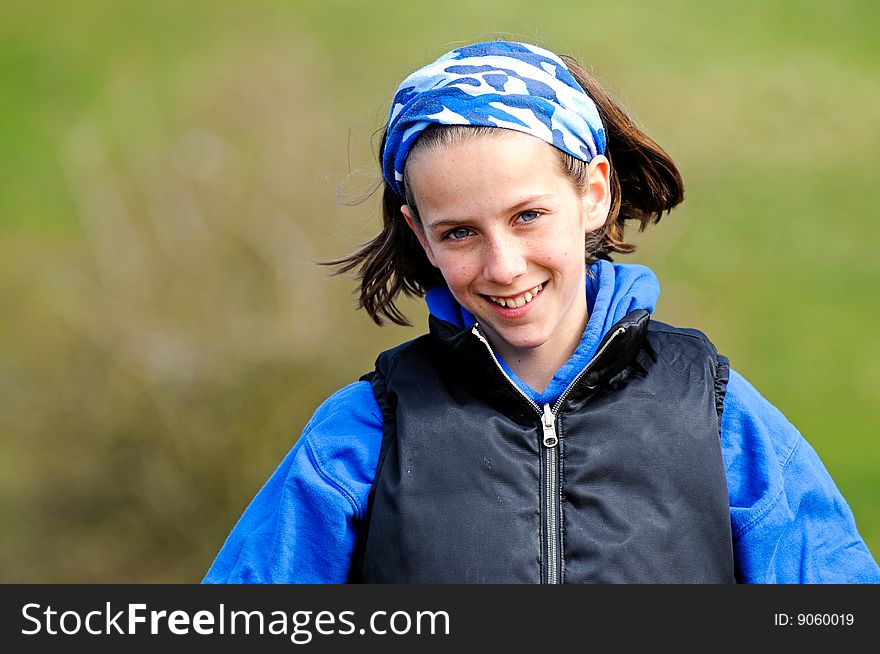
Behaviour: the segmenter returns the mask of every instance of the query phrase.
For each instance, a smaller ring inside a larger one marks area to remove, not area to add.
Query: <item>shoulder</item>
[[[778,499],[783,490],[785,467],[803,442],[800,434],[778,409],[767,400],[735,370],[731,370],[723,405],[721,437],[730,493],[734,537],[743,534],[753,527]]]
[[[424,334],[416,338],[408,341],[380,353],[376,360],[376,370],[383,375],[387,375],[393,373],[396,367],[403,362],[415,359],[423,359],[432,348],[432,338],[430,334]],[[371,378],[371,373],[365,376],[365,378]]]
[[[737,559],[737,574],[741,581],[760,583],[847,583],[880,580],[880,572],[858,531],[851,510],[815,451],[790,421],[737,372],[731,370],[723,408],[721,437],[729,490],[732,532]]]
[[[331,395],[318,407],[304,429],[304,435],[316,430],[325,429],[329,427],[343,429],[357,429],[363,427],[375,426],[376,420],[381,420],[381,414],[375,401],[370,384],[366,381],[359,381],[349,384]]]
[[[301,456],[307,457],[315,469],[325,480],[349,498],[359,515],[365,509],[367,496],[374,477],[382,439],[383,419],[371,385],[368,381],[359,381],[348,385],[335,393],[319,406],[305,428],[301,437]]]
[[[720,414],[721,399],[724,395],[728,376],[729,363],[726,357],[720,355],[712,342],[703,332],[696,329],[677,327],[652,319],[649,323],[646,338],[647,343],[668,366],[680,374],[686,374],[696,366],[705,370],[715,379],[716,404]]]
[[[210,583],[308,583],[325,582],[340,583],[346,579],[355,538],[354,520],[363,514],[376,465],[381,437],[381,420],[368,382],[355,382],[335,393],[317,409],[304,431],[282,462],[249,505],[224,544],[204,580]]]
[[[782,412],[766,399],[738,372],[731,369],[724,403],[723,426],[728,428],[725,432],[730,436],[736,435],[736,442],[729,443],[730,447],[735,447],[739,456],[750,454],[769,457],[781,464],[789,458],[802,441],[801,435],[790,421],[784,416]],[[747,451],[739,451],[741,446],[749,444]]]
[[[648,336],[658,340],[674,342],[682,347],[687,347],[694,348],[716,354],[715,346],[711,341],[702,331],[692,328],[676,327],[652,318],[648,325]]]

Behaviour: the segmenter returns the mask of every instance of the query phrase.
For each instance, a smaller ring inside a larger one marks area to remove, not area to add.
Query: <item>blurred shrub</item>
[[[72,243],[6,244],[1,287],[9,350],[0,361],[3,404],[0,425],[6,454],[0,473],[0,581],[198,581],[242,509],[290,446],[316,405],[330,392],[369,367],[377,345],[359,347],[372,334],[346,303],[326,301],[327,288],[340,288],[314,260],[346,251],[362,236],[340,237],[333,198],[334,180],[322,178],[321,169],[344,170],[345,132],[325,121],[326,100],[311,80],[322,71],[303,51],[263,52],[195,88],[184,116],[163,116],[148,87],[120,79],[71,127],[60,153],[86,239]]]

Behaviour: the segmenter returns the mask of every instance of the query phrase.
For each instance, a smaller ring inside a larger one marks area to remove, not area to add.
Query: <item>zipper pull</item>
[[[550,448],[557,446],[558,440],[555,429],[555,423],[556,417],[551,411],[549,404],[545,404],[542,418],[543,436],[543,446]]]

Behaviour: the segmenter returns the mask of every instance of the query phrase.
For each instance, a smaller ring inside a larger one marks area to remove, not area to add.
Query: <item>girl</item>
[[[611,254],[634,251],[623,239],[626,220],[645,228],[683,200],[683,184],[674,163],[576,62],[527,43],[489,42],[458,48],[404,79],[394,99],[381,150],[384,226],[380,235],[337,264],[359,273],[361,306],[376,320],[408,324],[394,303],[400,292],[427,297],[430,333],[379,355],[374,371],[330,397],[316,412],[297,443],[240,519],[204,580],[210,582],[582,583],[587,582],[879,582],[880,572],[857,530],[851,512],[815,453],[790,423],[737,374],[703,334],[650,320],[660,290],[654,274],[644,266],[611,264]]]

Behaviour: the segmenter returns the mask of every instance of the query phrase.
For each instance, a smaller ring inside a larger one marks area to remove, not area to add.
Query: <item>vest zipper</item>
[[[552,412],[549,404],[545,404],[543,408],[542,421],[544,449],[542,453],[545,480],[544,491],[546,545],[546,583],[551,584],[560,584],[561,570],[560,560],[561,554],[559,531],[559,502],[561,491],[558,476],[558,438],[555,427],[556,415]]]
[[[604,344],[566,388],[551,408],[549,404],[544,405],[543,410],[520,389],[513,381],[501,365],[491,346],[480,330],[478,324],[474,324],[471,331],[487,348],[498,369],[517,392],[535,411],[540,418],[543,438],[542,461],[544,475],[543,496],[545,537],[544,542],[546,566],[546,584],[561,584],[561,550],[559,521],[560,517],[559,503],[561,492],[559,477],[559,451],[557,447],[559,441],[556,429],[556,420],[559,410],[572,389],[608,347],[613,340],[625,331],[626,327],[618,327],[610,336]]]

